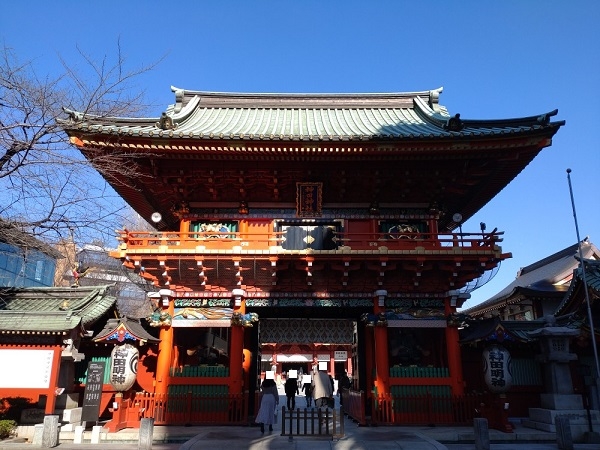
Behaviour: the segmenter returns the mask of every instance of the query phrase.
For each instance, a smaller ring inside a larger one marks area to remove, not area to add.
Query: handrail
[[[493,250],[497,244],[502,241],[503,232],[494,231],[489,233],[417,233],[411,232],[396,234],[385,232],[359,233],[333,232],[335,248],[321,251],[362,250],[402,250],[420,248],[431,250],[446,250],[459,247],[471,249]],[[274,247],[284,251],[281,247],[285,240],[285,232],[277,232],[273,231],[259,233],[245,232],[154,232],[119,230],[117,239],[131,249],[154,248],[175,246],[179,249],[196,249],[201,246],[208,250],[232,249],[236,247],[248,250],[268,250]]]

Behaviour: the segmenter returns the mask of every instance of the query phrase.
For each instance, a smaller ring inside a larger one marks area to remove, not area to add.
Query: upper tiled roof
[[[558,127],[565,122],[550,123],[548,118],[558,111],[540,115],[516,119],[490,120],[458,120],[458,127],[448,126],[451,117],[445,107],[439,105],[438,100],[442,89],[418,92],[373,94],[261,94],[227,93],[194,91],[172,88],[176,97],[176,103],[168,107],[163,118],[99,118],[68,110],[70,121],[62,122],[65,129],[78,129],[84,132],[139,137],[166,137],[188,139],[218,139],[318,141],[342,141],[384,139],[408,140],[429,138],[486,137],[497,134],[517,134],[552,127]]]
[[[484,302],[471,308],[461,311],[466,314],[494,309],[495,306],[519,292],[525,293],[531,296],[536,294],[545,296],[562,295],[569,289],[569,282],[561,283],[569,278],[578,264],[576,257],[578,253],[578,244],[575,244],[521,269],[516,279],[499,292]],[[600,258],[600,251],[586,238],[582,242],[582,251],[586,259],[595,256]]]
[[[0,332],[38,331],[55,332],[69,331],[80,325],[84,328],[88,328],[114,305],[115,298],[107,295],[107,291],[110,286],[96,286],[75,288],[65,287],[27,288],[0,288]]]

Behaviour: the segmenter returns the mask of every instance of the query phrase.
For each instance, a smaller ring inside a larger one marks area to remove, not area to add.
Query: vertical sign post
[[[104,380],[105,362],[90,362],[88,365],[86,386],[85,386],[81,420],[88,422],[97,422],[99,418],[102,389]]]

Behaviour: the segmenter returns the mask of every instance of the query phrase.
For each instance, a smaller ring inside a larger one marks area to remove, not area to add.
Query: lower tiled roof
[[[112,286],[105,286],[81,287],[76,288],[66,287],[29,288],[0,288],[0,333],[39,332],[67,332],[81,325],[84,329],[89,327],[110,309],[115,303],[116,299],[108,294],[108,289]]]

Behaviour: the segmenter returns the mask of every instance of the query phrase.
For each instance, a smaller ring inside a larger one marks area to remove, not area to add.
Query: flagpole
[[[578,245],[578,250],[581,268],[582,278],[590,330],[593,349],[596,372],[595,374],[596,386],[596,394],[597,400],[600,404],[600,366],[597,348],[590,300],[589,297],[589,289],[587,283],[585,265],[582,249],[575,206],[572,186],[570,174],[571,174],[571,168],[566,169],[568,182],[574,220]]]

